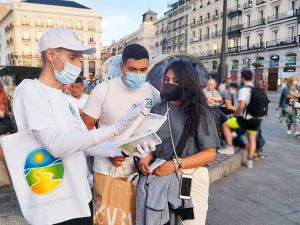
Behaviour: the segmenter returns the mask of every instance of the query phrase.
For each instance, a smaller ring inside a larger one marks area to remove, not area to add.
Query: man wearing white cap
[[[102,151],[105,144],[100,143],[124,132],[135,120],[139,115],[143,109],[145,104],[143,103],[131,108],[123,117],[111,126],[101,128],[88,131],[81,119],[79,113],[76,103],[71,97],[64,94],[61,89],[64,85],[73,83],[79,75],[81,71],[81,62],[82,54],[86,54],[90,55],[96,52],[95,48],[81,44],[71,30],[60,28],[55,28],[50,30],[41,37],[39,45],[43,63],[43,70],[38,80],[24,80],[16,89],[14,99],[14,113],[19,131],[32,131],[34,136],[41,146],[47,150],[53,157],[62,159],[65,171],[63,185],[67,190],[60,202],[46,202],[47,206],[51,205],[51,210],[44,211],[43,223],[33,224],[34,225],[50,225],[55,224],[86,225],[91,224],[89,217],[91,216],[89,205],[92,198],[90,188],[87,179],[87,169],[85,157],[85,153],[92,155],[104,155],[108,157],[113,157],[121,154],[117,148],[108,152]],[[57,194],[57,190],[47,194],[47,197]],[[43,196],[35,196],[33,197],[43,199]]]

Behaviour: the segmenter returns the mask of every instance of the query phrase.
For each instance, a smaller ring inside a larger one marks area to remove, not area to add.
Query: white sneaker
[[[248,159],[246,163],[246,167],[250,169],[254,168],[253,167],[253,160],[249,159]]]
[[[291,135],[292,133],[291,129],[290,131],[289,129],[287,132],[287,135]]]
[[[218,151],[220,153],[226,155],[234,155],[235,151],[233,146],[228,146],[224,149],[222,149]]]
[[[300,135],[300,132],[298,131],[296,131],[294,135],[296,137]]]

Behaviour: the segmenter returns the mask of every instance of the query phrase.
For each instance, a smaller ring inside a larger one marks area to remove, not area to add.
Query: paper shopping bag
[[[134,184],[122,178],[115,178],[95,173],[94,178],[94,225],[135,225],[135,209],[136,189]]]

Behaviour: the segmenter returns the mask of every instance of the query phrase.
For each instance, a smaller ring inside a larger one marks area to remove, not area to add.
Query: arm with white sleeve
[[[119,135],[129,128],[131,125],[138,117],[145,106],[144,102],[137,106],[133,106],[121,119],[111,126],[97,129],[89,131],[78,128],[76,129],[71,129],[67,132],[62,131],[56,124],[51,106],[48,100],[46,99],[33,89],[24,88],[16,91],[14,99],[14,111],[19,128],[19,124],[25,124],[27,129],[32,131],[38,142],[55,157],[63,157],[71,154],[75,152],[84,150],[94,146],[115,136]]]

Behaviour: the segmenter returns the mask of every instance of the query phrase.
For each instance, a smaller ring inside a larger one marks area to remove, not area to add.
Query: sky
[[[112,40],[117,40],[130,33],[138,29],[142,21],[142,15],[150,9],[158,13],[158,16],[162,16],[167,9],[167,4],[173,1],[171,0],[72,0],[89,7],[102,16],[102,41],[103,45],[109,45]],[[6,2],[6,0],[0,0],[0,2]]]
[[[138,29],[142,21],[142,15],[150,9],[158,13],[158,16],[162,16],[167,9],[167,5],[170,0],[76,0],[77,2],[87,6],[91,8],[102,16],[102,41],[104,45],[110,44],[112,40],[117,40],[126,35]]]

